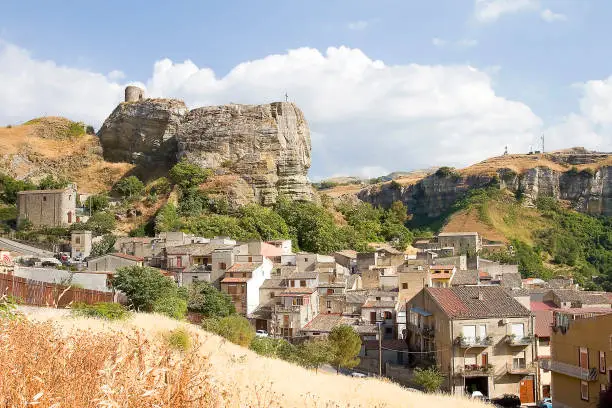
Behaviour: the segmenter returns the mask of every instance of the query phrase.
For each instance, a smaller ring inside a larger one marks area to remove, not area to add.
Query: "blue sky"
[[[545,131],[553,149],[581,145],[594,149],[611,149],[612,71],[609,48],[612,2],[601,0],[372,0],[283,1],[182,1],[178,2],[132,1],[26,1],[15,2],[3,1],[0,17],[0,86],[8,90],[0,100],[0,122],[13,123],[43,114],[59,114],[99,125],[121,96],[123,86],[134,81],[144,84],[149,95],[184,98],[191,107],[214,103],[263,103],[282,98],[285,91],[304,111],[311,126],[313,142],[312,178],[343,174],[372,176],[389,171],[447,164],[462,166],[501,152],[507,143],[512,151],[524,151]]]

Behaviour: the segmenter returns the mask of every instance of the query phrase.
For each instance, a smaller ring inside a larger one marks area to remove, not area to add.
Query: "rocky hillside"
[[[91,192],[107,191],[120,178],[132,169],[133,165],[126,163],[108,163],[101,157],[102,149],[98,139],[94,134],[87,133],[87,128],[83,125],[64,118],[52,117],[33,119],[23,125],[0,128],[0,138],[2,145],[0,152],[0,172],[18,179],[24,179],[28,178],[35,182],[47,175],[66,178],[77,183],[82,191]]]
[[[168,169],[180,159],[184,158],[203,167],[213,169],[234,204],[244,204],[255,202],[266,205],[275,203],[279,194],[295,199],[310,201],[317,198],[306,175],[311,163],[311,145],[309,128],[302,112],[295,104],[283,102],[260,105],[227,105],[202,107],[189,111],[182,101],[167,99],[145,99],[120,104],[106,120],[98,133],[105,157],[108,161],[133,163],[139,167],[158,169],[163,168]]]
[[[493,158],[464,169],[458,170],[443,167],[434,173],[406,184],[391,182],[370,186],[359,191],[357,195],[361,200],[385,207],[389,207],[393,201],[399,200],[406,204],[410,213],[419,218],[435,218],[443,215],[450,210],[455,202],[466,195],[468,191],[496,183],[512,192],[523,196],[526,205],[531,206],[539,197],[549,196],[566,201],[574,209],[591,214],[612,215],[612,155],[586,151],[582,147],[540,155],[510,155]]]

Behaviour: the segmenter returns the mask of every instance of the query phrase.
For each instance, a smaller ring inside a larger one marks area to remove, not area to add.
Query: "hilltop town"
[[[311,150],[308,123],[295,103],[283,102],[261,105],[229,105],[188,109],[181,100],[147,99],[140,88],[127,87],[125,97],[94,136],[87,126],[70,124],[68,134],[44,133],[45,120],[24,125],[11,135],[40,149],[61,146],[62,140],[91,147],[87,175],[65,156],[62,163],[34,155],[23,161],[16,140],[2,159],[1,200],[0,289],[22,306],[67,308],[119,304],[123,311],[155,312],[197,325],[259,353],[317,369],[335,371],[354,377],[384,377],[405,387],[500,403],[511,399],[525,405],[552,398],[555,405],[572,407],[595,396],[612,382],[612,369],[607,364],[612,330],[612,298],[609,254],[612,207],[609,155],[576,149],[548,154],[506,155],[460,170],[445,167],[364,183],[351,180],[315,187],[307,180]],[[330,347],[315,364],[303,353],[324,345]],[[146,294],[169,292],[150,299],[141,294],[150,282],[163,282]],[[342,346],[347,339],[355,339],[354,353],[344,357]],[[218,328],[235,317],[248,327]],[[434,377],[435,386],[424,380],[423,371]],[[293,351],[282,355],[279,344]]]

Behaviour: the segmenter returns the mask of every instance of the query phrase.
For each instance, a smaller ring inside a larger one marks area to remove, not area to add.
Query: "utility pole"
[[[543,132],[541,137],[542,149],[542,154],[546,153],[545,152],[545,136]]]
[[[285,101],[288,102],[288,95],[286,91],[285,96]]]
[[[379,377],[382,377],[382,341],[381,330],[382,322],[378,322],[378,327],[379,347]]]

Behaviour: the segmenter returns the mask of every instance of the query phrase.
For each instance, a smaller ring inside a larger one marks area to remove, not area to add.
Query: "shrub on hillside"
[[[135,175],[120,179],[115,185],[113,190],[117,191],[123,198],[131,198],[139,196],[143,192],[144,188],[144,184]]]
[[[185,327],[180,327],[169,331],[164,335],[164,339],[167,345],[172,349],[180,351],[185,352],[189,350],[191,346],[191,338],[188,331]]]
[[[116,221],[114,215],[108,212],[97,212],[92,215],[87,221],[84,225],[86,229],[90,230],[98,235],[107,234],[111,233],[115,229],[116,225]]]
[[[176,206],[171,203],[168,203],[161,208],[158,212],[155,217],[155,232],[166,232],[179,231],[183,226],[183,222],[180,217],[177,211]]]
[[[361,339],[359,335],[352,326],[345,325],[339,325],[341,326],[334,327],[328,337],[329,342],[332,350],[333,356],[330,363],[335,366],[338,370],[341,368],[352,368],[359,364],[360,360],[358,356],[361,349]]]
[[[92,195],[87,198],[84,203],[84,206],[92,213],[103,211],[109,206],[109,197],[105,194],[101,194],[97,195]]]
[[[139,311],[152,311],[156,302],[160,299],[165,298],[175,298],[180,296],[175,282],[171,279],[163,275],[159,269],[149,267],[131,266],[127,267],[118,268],[112,282],[114,288],[125,293],[132,306]]]
[[[45,190],[62,189],[68,186],[69,183],[68,180],[61,178],[56,178],[52,175],[46,175],[39,183],[38,189]]]
[[[72,314],[79,316],[99,318],[107,320],[120,320],[127,319],[131,313],[123,306],[121,304],[109,302],[100,302],[92,305],[81,303],[76,303],[71,306]]]
[[[179,296],[165,296],[161,297],[154,301],[152,309],[153,312],[162,314],[174,319],[179,320],[185,319],[187,312],[187,301]]]
[[[32,190],[36,189],[38,187],[32,183],[28,181],[21,180],[17,180],[7,175],[0,174],[0,201],[1,201],[7,204],[15,204],[16,202],[17,194],[19,191]]]
[[[221,318],[210,318],[203,320],[202,325],[203,329],[214,333],[238,345],[245,347],[249,346],[255,336],[255,331],[247,319],[238,315],[232,315]]]
[[[425,391],[430,393],[438,391],[443,383],[445,379],[444,375],[440,373],[436,367],[433,367],[425,369],[419,367],[414,370],[414,376],[413,381],[418,385],[422,387]]]
[[[190,311],[203,314],[206,318],[215,317],[225,317],[235,313],[235,307],[230,296],[218,290],[210,283],[202,281],[191,283],[187,288],[188,300],[187,306]]]
[[[178,185],[183,189],[187,189],[198,186],[206,181],[212,174],[212,170],[208,169],[204,169],[197,165],[198,164],[191,163],[184,159],[181,160],[181,161],[172,167],[168,174],[169,180]]]

